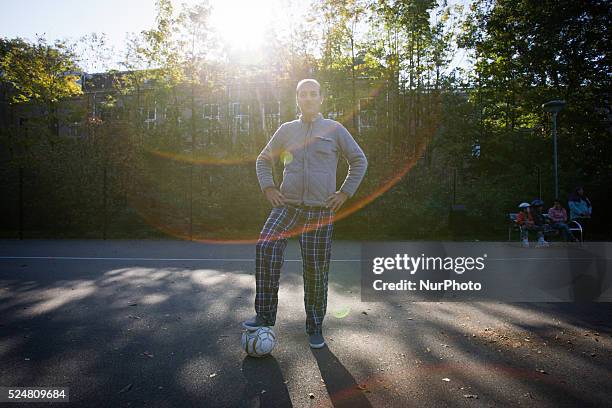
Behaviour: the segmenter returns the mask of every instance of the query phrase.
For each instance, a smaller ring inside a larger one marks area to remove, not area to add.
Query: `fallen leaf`
[[[448,378],[443,378],[442,381],[448,382],[452,381]]]
[[[133,384],[131,383],[127,385],[119,391],[119,394],[127,392],[131,390],[133,386]]]
[[[216,376],[218,374],[215,373],[213,373],[209,375],[209,378],[212,378]]]

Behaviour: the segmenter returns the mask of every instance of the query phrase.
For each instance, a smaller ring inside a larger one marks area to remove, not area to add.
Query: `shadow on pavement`
[[[263,407],[275,407],[284,408],[293,406],[289,394],[282,371],[276,359],[273,356],[269,355],[263,358],[245,357],[242,363],[242,368],[243,374],[247,381],[245,394],[240,407],[248,408]]]
[[[321,349],[311,350],[318,364],[321,376],[324,381],[332,403],[335,408],[354,408],[371,407],[370,401],[362,394],[368,390],[361,390],[354,378],[327,346]]]

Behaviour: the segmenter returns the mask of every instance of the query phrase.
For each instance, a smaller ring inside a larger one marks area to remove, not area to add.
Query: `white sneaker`
[[[529,243],[528,239],[524,239],[523,241],[522,239],[522,247],[527,248],[529,247]]]
[[[539,239],[537,244],[536,247],[549,247],[550,245],[551,244],[543,239]]]

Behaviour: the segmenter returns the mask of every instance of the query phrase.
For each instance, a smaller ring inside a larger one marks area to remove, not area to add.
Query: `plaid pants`
[[[266,320],[269,325],[274,325],[276,318],[280,273],[284,260],[284,251],[287,245],[287,238],[298,232],[303,266],[304,294],[304,300],[306,315],[306,330],[308,334],[321,334],[322,324],[326,311],[327,304],[328,276],[331,254],[331,247],[333,227],[333,211],[324,207],[299,207],[288,205],[279,207],[274,207],[265,223],[256,246],[256,286],[255,309],[258,315]]]

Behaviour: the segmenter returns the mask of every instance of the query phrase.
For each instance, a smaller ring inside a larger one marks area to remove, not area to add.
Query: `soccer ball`
[[[254,331],[245,330],[242,335],[241,343],[243,349],[249,356],[256,357],[262,357],[272,352],[272,351],[276,344],[276,335],[270,327],[261,327]]]

